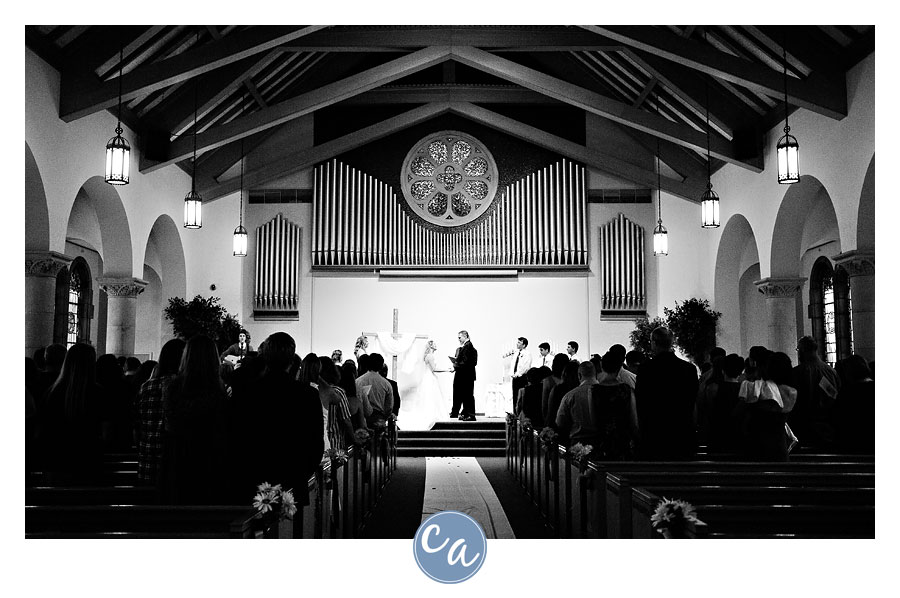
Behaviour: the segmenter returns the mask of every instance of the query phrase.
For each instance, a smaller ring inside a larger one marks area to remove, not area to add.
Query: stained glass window
[[[455,131],[443,131],[424,138],[414,145],[404,161],[401,177],[404,199],[412,212],[427,222],[444,227],[454,228],[474,221],[487,211],[496,194],[498,177],[496,163],[487,148],[478,140],[468,135]]]
[[[836,363],[837,359],[837,340],[836,331],[833,275],[829,274],[822,277],[822,288],[825,338],[825,356],[824,360],[833,367]]]
[[[68,349],[78,341],[79,315],[79,306],[81,301],[82,291],[82,283],[78,272],[73,269],[70,275],[68,297],[67,332],[66,344]]]

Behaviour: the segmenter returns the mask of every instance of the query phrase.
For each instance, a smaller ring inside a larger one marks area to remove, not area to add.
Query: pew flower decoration
[[[344,464],[348,461],[349,457],[348,453],[342,449],[329,448],[324,452],[324,456],[332,462],[332,464],[335,464],[339,466]]]
[[[257,487],[258,491],[253,500],[253,505],[257,510],[261,517],[273,517],[279,520],[286,519],[292,519],[297,510],[295,501],[292,490],[283,490],[280,484],[274,485],[264,482]]]
[[[517,418],[515,414],[507,412],[506,417],[506,423],[511,426],[516,424],[515,423],[517,422]]]
[[[534,431],[533,425],[531,419],[526,417],[522,421],[521,426],[524,434],[529,435]]]
[[[371,437],[371,433],[365,428],[360,428],[354,431],[354,445],[365,448],[369,441]]]
[[[570,447],[569,454],[572,459],[578,466],[580,473],[584,474],[587,468],[588,459],[593,449],[592,444],[584,445],[580,443],[577,443]]]
[[[666,538],[687,538],[689,532],[694,533],[695,525],[698,521],[694,507],[686,501],[663,498],[658,505],[651,517],[651,525]]]
[[[552,446],[557,443],[559,434],[552,428],[548,426],[542,429],[539,435],[540,440],[544,446],[548,448]]]

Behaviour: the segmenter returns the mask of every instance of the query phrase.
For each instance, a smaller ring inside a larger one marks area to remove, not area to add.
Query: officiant
[[[463,330],[457,334],[461,346],[457,348],[456,357],[452,361],[454,366],[453,395],[453,406],[450,414],[451,418],[459,417],[461,421],[476,421],[474,399],[474,385],[476,378],[477,352],[471,342],[467,331]]]

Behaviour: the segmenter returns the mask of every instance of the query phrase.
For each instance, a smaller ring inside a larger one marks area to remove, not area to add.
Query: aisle
[[[431,483],[426,487],[426,457],[399,457],[397,468],[382,497],[366,525],[361,537],[365,539],[413,539],[426,511],[435,512],[437,498],[442,496],[446,499],[452,494],[478,497],[483,505],[493,505],[485,512],[491,516],[485,519],[487,525],[479,520],[488,537],[511,538],[553,538],[552,533],[543,524],[543,520],[538,510],[508,471],[504,457],[488,457],[470,458],[478,469],[459,469],[470,473],[444,475],[442,485]],[[448,500],[442,500],[443,509],[470,512],[473,502],[451,505]],[[435,456],[432,471],[436,474],[441,470],[440,463],[451,458]],[[482,482],[476,483],[479,476]]]

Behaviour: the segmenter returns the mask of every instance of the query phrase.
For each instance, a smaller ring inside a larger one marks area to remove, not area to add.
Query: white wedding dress
[[[411,376],[403,377],[404,386],[399,388],[401,401],[397,424],[400,430],[425,430],[430,429],[433,423],[444,416],[444,401],[439,382],[435,372],[436,367],[434,353],[430,352],[419,359]]]

